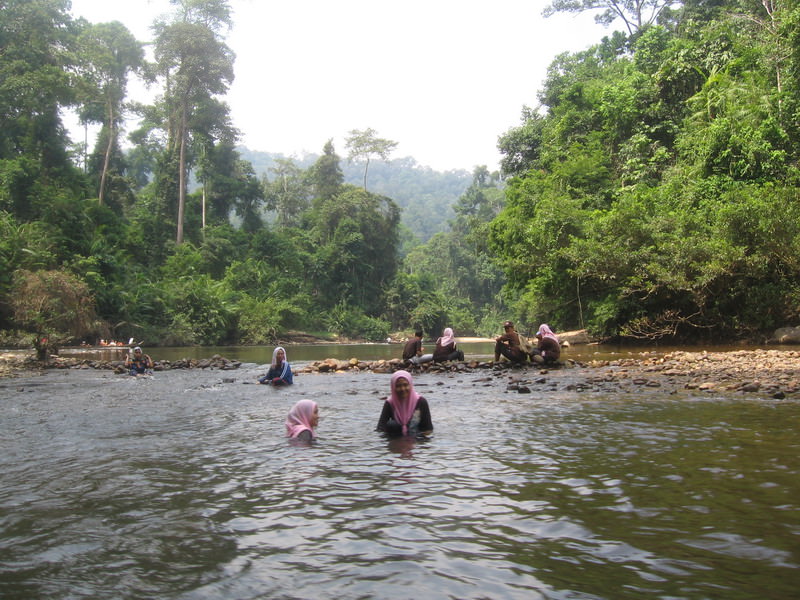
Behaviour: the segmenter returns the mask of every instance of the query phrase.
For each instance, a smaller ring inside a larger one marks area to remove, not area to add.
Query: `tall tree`
[[[383,138],[379,138],[376,131],[370,127],[364,130],[359,130],[355,129],[350,131],[350,135],[346,139],[346,148],[349,150],[348,155],[348,160],[352,161],[365,160],[363,187],[366,192],[367,186],[367,176],[371,157],[378,157],[383,160],[387,160],[399,143]]]
[[[223,39],[220,32],[231,25],[230,9],[226,0],[170,0],[178,9],[171,22],[158,21],[155,25],[155,54],[157,73],[163,78],[165,87],[163,101],[166,111],[168,138],[168,151],[178,155],[178,202],[176,244],[182,244],[184,236],[184,221],[188,164],[187,150],[193,126],[192,119],[198,106],[214,97],[225,93],[234,77],[233,67],[234,55]]]
[[[65,0],[6,0],[0,3],[0,207],[26,221],[40,217],[51,197],[73,198],[80,194],[81,183],[66,151],[66,137],[60,114],[61,109],[74,103],[73,79],[75,26],[68,13],[69,2]]]
[[[81,60],[81,70],[88,87],[82,101],[80,116],[83,122],[99,121],[103,123],[103,130],[98,139],[106,138],[98,192],[98,204],[103,204],[106,191],[106,185],[113,149],[118,147],[119,127],[124,118],[124,104],[129,74],[141,68],[144,56],[142,46],[122,23],[116,22],[101,24],[89,25],[78,35],[78,49]]]
[[[290,159],[278,158],[269,170],[275,176],[272,181],[265,180],[264,184],[267,207],[277,213],[277,224],[284,227],[298,225],[299,215],[308,208],[311,192],[307,179],[307,174]]]
[[[324,146],[323,151],[323,155],[318,158],[311,170],[312,178],[317,198],[324,200],[329,200],[338,194],[344,181],[344,176],[340,164],[340,158],[335,151],[332,140],[328,140]]]
[[[673,5],[678,3],[678,0],[555,0],[543,10],[543,16],[548,17],[559,12],[570,12],[574,13],[591,11],[596,12],[595,21],[599,24],[607,26],[619,18],[624,22],[629,34],[633,34],[640,31],[647,26],[657,23],[662,14]]]

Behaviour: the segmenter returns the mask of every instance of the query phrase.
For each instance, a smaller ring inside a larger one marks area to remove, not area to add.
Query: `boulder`
[[[559,340],[562,345],[566,343],[570,345],[575,344],[587,344],[592,342],[585,328],[580,330],[561,332],[556,334]]]
[[[786,344],[800,344],[800,327],[784,327],[777,329],[774,333],[774,340],[779,343]]]

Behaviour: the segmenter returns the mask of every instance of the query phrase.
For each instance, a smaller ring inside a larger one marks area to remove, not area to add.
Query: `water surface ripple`
[[[800,585],[800,403],[739,397],[671,396],[654,391],[621,396],[559,392],[549,395],[507,393],[504,377],[484,382],[485,374],[421,375],[417,388],[430,401],[436,433],[430,441],[386,440],[373,431],[388,384],[388,375],[360,374],[301,376],[293,388],[278,390],[241,383],[255,379],[259,369],[248,365],[233,374],[209,371],[169,371],[141,380],[101,372],[76,370],[0,382],[0,598],[200,598],[283,599],[317,598],[448,599],[792,598]],[[308,446],[290,444],[283,438],[283,419],[293,403],[304,396],[317,400],[321,413],[318,443]]]

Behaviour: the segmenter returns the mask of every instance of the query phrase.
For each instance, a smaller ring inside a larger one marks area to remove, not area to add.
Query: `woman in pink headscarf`
[[[434,362],[443,362],[453,360],[464,361],[464,356],[463,351],[457,349],[453,329],[448,327],[444,329],[443,335],[437,340],[433,356]]]
[[[293,406],[288,415],[285,422],[287,437],[298,440],[311,442],[316,436],[315,431],[318,424],[319,416],[318,404],[312,400],[302,399]]]
[[[558,338],[552,330],[547,324],[541,324],[536,334],[537,346],[531,354],[531,360],[535,362],[545,364],[558,362],[560,358],[561,347]]]
[[[429,406],[425,398],[421,396],[414,390],[412,377],[407,371],[401,370],[394,373],[391,378],[391,394],[384,403],[376,430],[384,432],[390,436],[406,436],[429,435],[433,432],[433,428]]]

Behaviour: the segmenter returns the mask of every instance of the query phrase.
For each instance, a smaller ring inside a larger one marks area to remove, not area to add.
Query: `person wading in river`
[[[293,384],[293,376],[291,368],[286,356],[286,350],[279,346],[274,349],[270,368],[265,376],[258,380],[260,384],[264,384],[276,386],[289,385]]]
[[[414,390],[412,377],[406,370],[399,370],[392,375],[390,385],[391,393],[384,403],[376,430],[385,433],[391,437],[406,436],[431,435],[433,428],[428,402]]]

